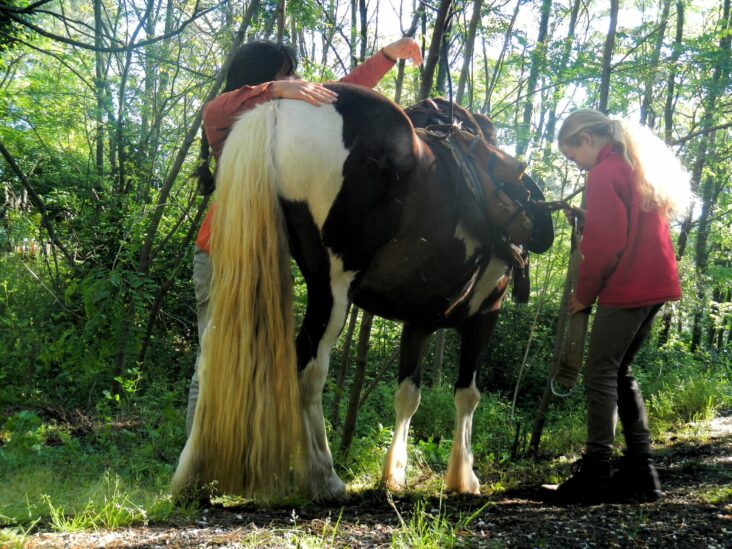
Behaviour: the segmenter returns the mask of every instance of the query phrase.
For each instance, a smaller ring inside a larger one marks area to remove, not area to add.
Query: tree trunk
[[[701,133],[697,157],[692,170],[691,178],[692,190],[697,193],[703,176],[703,171],[707,161],[710,142],[714,138],[715,131],[709,131],[714,125],[717,114],[717,102],[720,96],[726,88],[729,81],[731,41],[730,29],[732,25],[730,18],[730,0],[724,0],[720,21],[721,35],[719,46],[720,55],[717,56],[712,77],[704,103],[704,110],[701,122]],[[682,225],[677,251],[677,255],[680,259],[684,255],[692,223],[692,207]],[[692,350],[696,348],[700,342],[700,326],[703,310],[695,312],[695,319],[692,334]],[[705,260],[706,252],[702,253],[700,246],[706,247],[706,229],[700,222],[699,239],[702,243],[697,243],[697,257]],[[702,278],[706,271],[706,262],[701,265],[697,264],[697,269]],[[711,206],[702,202],[702,213]],[[701,199],[705,200],[704,194],[708,191],[704,188]]]
[[[664,131],[663,133],[666,144],[671,144],[673,137],[674,120],[673,120],[675,100],[676,72],[676,68],[683,49],[682,41],[684,36],[684,0],[678,0],[676,3],[676,33],[669,63],[669,70],[666,88],[666,102],[663,109],[663,123]],[[666,307],[661,318],[661,329],[658,333],[658,346],[664,345],[668,341],[668,337],[671,330],[672,311],[670,307]],[[679,254],[680,244],[677,247],[676,257],[677,261],[681,258],[683,254]]]
[[[188,129],[172,163],[170,170],[163,184],[158,196],[157,202],[150,219],[145,240],[141,251],[137,271],[142,275],[147,274],[154,259],[153,249],[168,198],[182,168],[187,155],[200,127],[203,109],[199,109]],[[233,55],[244,40],[245,34],[251,20],[259,4],[259,0],[253,0],[249,5],[240,27],[234,37],[229,54],[219,74],[213,84],[203,105],[215,97],[224,81],[227,68],[233,59]],[[129,321],[125,323],[123,336],[119,338],[114,368],[115,375],[120,375],[124,373],[130,350],[135,348],[134,342],[127,340],[132,326],[136,325],[133,303],[126,296],[125,307],[129,315]],[[152,329],[148,324],[148,330]]]
[[[350,360],[350,350],[353,339],[353,336],[358,315],[359,309],[356,305],[352,305],[349,322],[344,341],[340,365],[337,375],[336,385],[334,395],[331,412],[331,423],[333,431],[336,431],[340,422],[340,402],[343,393],[346,374]]]
[[[543,155],[543,163],[548,162],[552,150],[551,145],[554,140],[556,129],[556,109],[564,93],[566,87],[563,83],[564,78],[575,37],[576,26],[580,5],[580,0],[574,0],[571,11],[567,35],[563,43],[561,56],[556,71],[556,82],[552,96],[551,103],[548,108],[547,121],[544,133],[544,137],[546,146]]]
[[[669,73],[667,81],[667,89],[664,110],[664,138],[667,144],[671,143],[673,135],[673,116],[675,100],[675,82],[677,70],[677,64],[683,49],[682,43],[684,23],[684,13],[685,7],[684,0],[678,0],[676,6],[677,11],[676,18],[676,32],[669,65]]]
[[[95,117],[96,127],[95,150],[95,163],[97,175],[103,175],[104,167],[104,132],[105,123],[104,119],[105,101],[105,70],[103,53],[99,50],[103,46],[102,35],[103,31],[102,18],[102,5],[101,0],[94,0],[94,10],[95,34],[94,38],[97,49],[95,53],[95,84],[96,104]]]
[[[440,55],[442,40],[448,13],[451,6],[451,0],[441,0],[436,17],[434,29],[423,71],[421,84],[418,99],[421,100],[429,97],[433,84],[435,71]]]
[[[401,99],[405,70],[405,60],[399,59],[397,66],[397,75],[394,100],[397,104],[401,104]],[[419,7],[413,14],[410,26],[404,34],[405,37],[414,37],[421,17],[424,13],[424,7],[421,3]]]
[[[526,86],[526,90],[525,103],[522,122],[518,128],[517,136],[516,153],[517,156],[523,156],[526,152],[530,138],[531,126],[531,121],[533,110],[534,96],[539,75],[546,63],[548,28],[549,17],[552,3],[551,0],[542,0],[541,13],[539,28],[536,44],[531,55],[531,65]]]
[[[666,30],[667,22],[670,10],[671,0],[663,0],[662,11],[658,28],[656,39],[651,57],[649,75],[645,83],[643,96],[640,113],[640,123],[652,127],[655,125],[653,119],[649,122],[649,116],[656,74],[656,69],[658,66]]]
[[[459,79],[457,92],[455,101],[459,104],[463,104],[463,98],[466,85],[471,71],[470,70],[472,62],[475,39],[477,29],[481,16],[482,0],[473,0],[473,12],[469,23],[467,36],[466,37],[463,64]],[[472,89],[469,91],[470,99],[469,103],[472,103]]]
[[[484,111],[490,114],[491,110],[491,100],[492,94],[500,74],[501,68],[513,35],[514,27],[523,1],[519,0],[516,3],[511,20],[506,30],[500,55],[496,61],[489,85],[487,86],[484,104]],[[484,51],[485,49],[485,42],[483,39]]]
[[[190,125],[181,145],[176,154],[169,172],[162,186],[147,228],[145,241],[141,250],[138,268],[139,272],[146,273],[151,265],[153,246],[164,211],[165,205],[179,174],[191,145],[196,137],[201,124],[202,112],[200,108]],[[261,0],[252,0],[246,12],[241,25],[234,37],[227,59],[202,104],[206,103],[214,98],[218,93],[225,79],[227,69],[233,58],[233,55],[242,43],[247,29],[252,18],[259,6]]]
[[[286,0],[278,0],[277,9],[277,44],[284,44],[284,33],[286,25]]]
[[[356,424],[361,393],[364,384],[369,346],[369,340],[373,318],[373,314],[364,311],[362,315],[357,348],[356,369],[350,392],[349,404],[340,443],[340,454],[346,457],[352,442]]]
[[[366,0],[359,0],[360,33],[360,40],[359,63],[363,63],[366,58],[367,49],[368,27]]]
[[[598,110],[606,114],[608,111],[608,105],[610,82],[612,67],[611,61],[614,48],[614,43],[618,19],[619,4],[619,0],[611,0],[610,23],[603,52],[601,82],[600,84]]]
[[[705,305],[709,302],[706,288],[706,276],[708,271],[709,255],[708,243],[709,239],[709,231],[711,222],[710,217],[714,207],[716,193],[714,176],[710,174],[704,177],[700,195],[701,201],[701,209],[697,223],[697,231],[694,252],[694,257],[697,273],[697,302],[693,317],[691,347],[693,352],[700,347],[705,322],[707,318]],[[707,158],[714,159],[715,155],[716,143],[712,142]],[[710,138],[714,140],[714,135]]]
[[[357,0],[351,0],[351,17],[350,40],[351,64],[351,71],[358,65],[358,57],[356,53],[356,46],[358,38],[358,5]]]

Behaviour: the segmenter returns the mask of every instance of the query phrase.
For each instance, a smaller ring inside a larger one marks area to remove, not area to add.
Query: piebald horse
[[[315,107],[304,102],[283,100],[266,103],[242,115],[230,132],[218,166],[216,211],[212,226],[210,320],[203,339],[199,398],[193,426],[172,481],[175,494],[199,485],[215,491],[267,499],[288,493],[294,481],[313,500],[341,500],[346,496],[345,485],[335,472],[325,429],[322,402],[331,349],[341,331],[351,302],[377,315],[404,321],[395,405],[397,428],[383,468],[383,481],[389,489],[405,488],[408,427],[420,401],[420,361],[431,333],[441,327],[455,328],[461,336],[459,374],[455,386],[456,425],[446,481],[448,490],[463,493],[479,493],[479,481],[472,468],[471,421],[480,397],[476,382],[479,355],[495,328],[500,304],[508,283],[512,260],[499,241],[502,234],[488,223],[452,162],[418,138],[410,120],[396,104],[372,91],[333,83],[339,99],[334,104]],[[289,255],[293,256],[307,283],[308,304],[302,325],[295,339]],[[540,253],[552,244],[551,220],[536,209],[533,222],[545,229],[527,247]]]

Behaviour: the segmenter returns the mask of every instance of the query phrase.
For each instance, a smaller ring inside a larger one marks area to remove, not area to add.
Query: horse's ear
[[[472,113],[473,117],[476,121],[485,140],[490,144],[497,147],[497,140],[495,127],[491,119],[487,115],[480,113]]]

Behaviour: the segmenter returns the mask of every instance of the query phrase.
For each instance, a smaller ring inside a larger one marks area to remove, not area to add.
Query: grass
[[[108,529],[171,520],[191,520],[197,509],[176,506],[169,495],[169,483],[178,454],[184,442],[183,414],[173,397],[157,393],[148,399],[138,397],[124,405],[104,403],[82,429],[49,420],[26,410],[0,420],[0,540],[1,547],[22,547],[37,530],[67,532]],[[561,481],[570,463],[582,452],[585,433],[585,416],[582,390],[578,394],[552,405],[542,440],[542,452],[553,459],[510,459],[517,423],[524,433],[531,424],[531,412],[512,420],[506,403],[497,395],[484,395],[474,419],[475,470],[482,482],[484,495],[495,495],[522,485]],[[437,510],[424,504],[440,493],[451,447],[453,408],[451,387],[427,390],[420,413],[427,418],[415,422],[409,445],[408,489],[411,498],[421,500],[410,513],[404,513],[391,541],[394,547],[447,547],[461,544],[461,531],[473,518],[450,517],[441,502]],[[680,437],[704,437],[703,422],[720,410],[732,409],[732,391],[727,368],[713,368],[707,363],[693,364],[687,362],[658,376],[654,363],[638,372],[647,400],[655,441],[667,440],[669,431]],[[391,441],[392,429],[379,425],[376,419],[384,404],[375,400],[364,410],[360,429],[347,459],[340,458],[339,471],[352,493],[375,488],[380,480],[383,458]],[[240,543],[258,545],[256,536],[270,536],[268,544],[295,547],[327,547],[337,542],[340,520],[324,522],[322,531],[314,531],[294,525],[289,528],[238,534]],[[706,489],[698,496],[708,503],[726,503],[732,496],[732,487],[725,485]],[[227,507],[225,497],[219,503]]]
[[[701,502],[712,505],[719,504],[730,504],[732,507],[732,483],[727,483],[729,484],[718,486],[706,486],[695,495]]]
[[[21,411],[6,419],[0,426],[0,507],[0,527],[29,531],[38,526],[64,532],[104,528],[117,528],[133,524],[143,524],[150,520],[164,520],[174,515],[184,516],[192,510],[174,506],[168,491],[176,449],[182,446],[182,426],[178,432],[167,427],[153,428],[144,416],[131,421],[127,412],[117,420],[106,419],[93,421],[94,427],[76,435],[71,426],[45,420],[28,411]]]

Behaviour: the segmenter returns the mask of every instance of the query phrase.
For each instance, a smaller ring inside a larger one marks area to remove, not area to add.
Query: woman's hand
[[[579,312],[588,308],[588,306],[579,301],[574,292],[572,292],[569,297],[569,302],[568,311],[571,316]]]
[[[414,65],[418,66],[422,64],[422,57],[421,50],[418,43],[412,38],[408,37],[404,37],[382,48],[383,53],[391,60],[407,59],[411,59]]]
[[[296,80],[289,79],[273,81],[270,85],[270,94],[272,98],[281,99],[290,99],[301,100],[316,106],[334,103],[337,99],[337,94],[331,90],[327,89],[323,85],[302,80]]]

